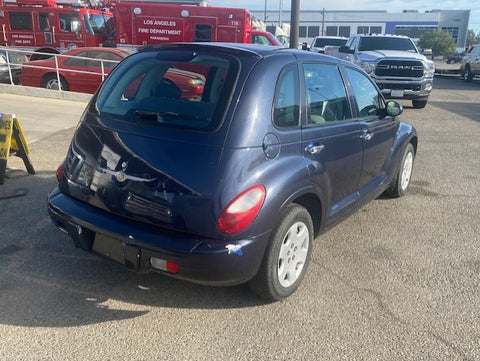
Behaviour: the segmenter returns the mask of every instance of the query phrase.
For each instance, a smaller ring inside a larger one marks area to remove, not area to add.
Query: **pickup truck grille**
[[[375,76],[388,77],[414,77],[418,78],[423,76],[424,68],[422,61],[412,61],[390,60],[381,60],[377,65],[375,71]]]

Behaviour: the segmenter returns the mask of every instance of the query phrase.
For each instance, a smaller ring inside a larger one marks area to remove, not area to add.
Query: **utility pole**
[[[300,0],[292,0],[291,3],[291,18],[290,22],[291,26],[290,31],[290,48],[297,49],[299,41],[299,18],[300,4]]]
[[[279,0],[279,27],[282,28],[282,4],[283,0]]]
[[[264,22],[266,25],[267,11],[267,0],[265,0],[264,13]]]
[[[325,30],[324,32],[325,24],[325,8],[323,8],[322,15],[322,30],[321,35],[324,36],[325,36]]]

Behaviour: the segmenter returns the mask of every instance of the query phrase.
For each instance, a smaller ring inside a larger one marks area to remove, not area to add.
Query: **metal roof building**
[[[433,10],[426,12],[419,12],[415,10],[405,10],[400,13],[391,13],[384,10],[358,10],[305,10],[300,12],[300,21],[299,34],[300,42],[310,43],[314,37],[319,35],[348,37],[354,34],[372,33],[406,35],[414,39],[418,40],[424,32],[436,29],[444,30],[450,33],[456,41],[458,50],[464,50],[466,42],[466,36],[470,15],[470,10]],[[254,16],[265,21],[266,25],[276,25],[290,22],[290,11],[251,11]]]

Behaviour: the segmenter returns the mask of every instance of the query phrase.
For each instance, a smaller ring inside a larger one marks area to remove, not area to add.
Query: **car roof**
[[[216,42],[207,42],[203,43],[176,43],[156,44],[140,48],[139,52],[147,51],[164,50],[198,49],[235,53],[240,52],[253,55],[262,56],[283,48],[274,46],[270,46],[255,44],[232,43]]]
[[[375,37],[394,38],[401,38],[410,39],[410,37],[404,35],[388,34],[358,34],[355,36],[362,37]]]
[[[322,39],[348,39],[348,37],[334,36],[316,36],[315,39],[321,38]]]
[[[322,54],[314,53],[302,50],[254,44],[234,43],[221,43],[209,42],[207,43],[180,43],[158,44],[144,47],[138,50],[140,52],[162,50],[185,50],[189,49],[193,50],[216,51],[223,53],[234,55],[240,55],[262,58],[273,56],[277,54],[290,54],[299,60],[323,61],[334,63],[344,62],[339,59],[328,56]]]
[[[117,51],[123,50],[118,48],[100,47],[77,47],[68,51],[67,53],[75,51],[95,51],[114,52],[119,52]]]

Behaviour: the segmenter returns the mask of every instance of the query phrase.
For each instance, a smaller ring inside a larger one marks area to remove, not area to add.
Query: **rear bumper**
[[[57,188],[48,196],[48,210],[53,223],[71,236],[76,246],[88,251],[92,251],[120,263],[138,272],[158,271],[174,277],[201,284],[222,286],[240,284],[248,281],[257,273],[263,258],[270,232],[249,239],[229,240],[218,240],[208,239],[167,230],[152,225],[141,223],[114,215],[77,200],[62,193]],[[168,273],[153,267],[151,257],[162,260],[175,263],[178,267],[178,273]]]

